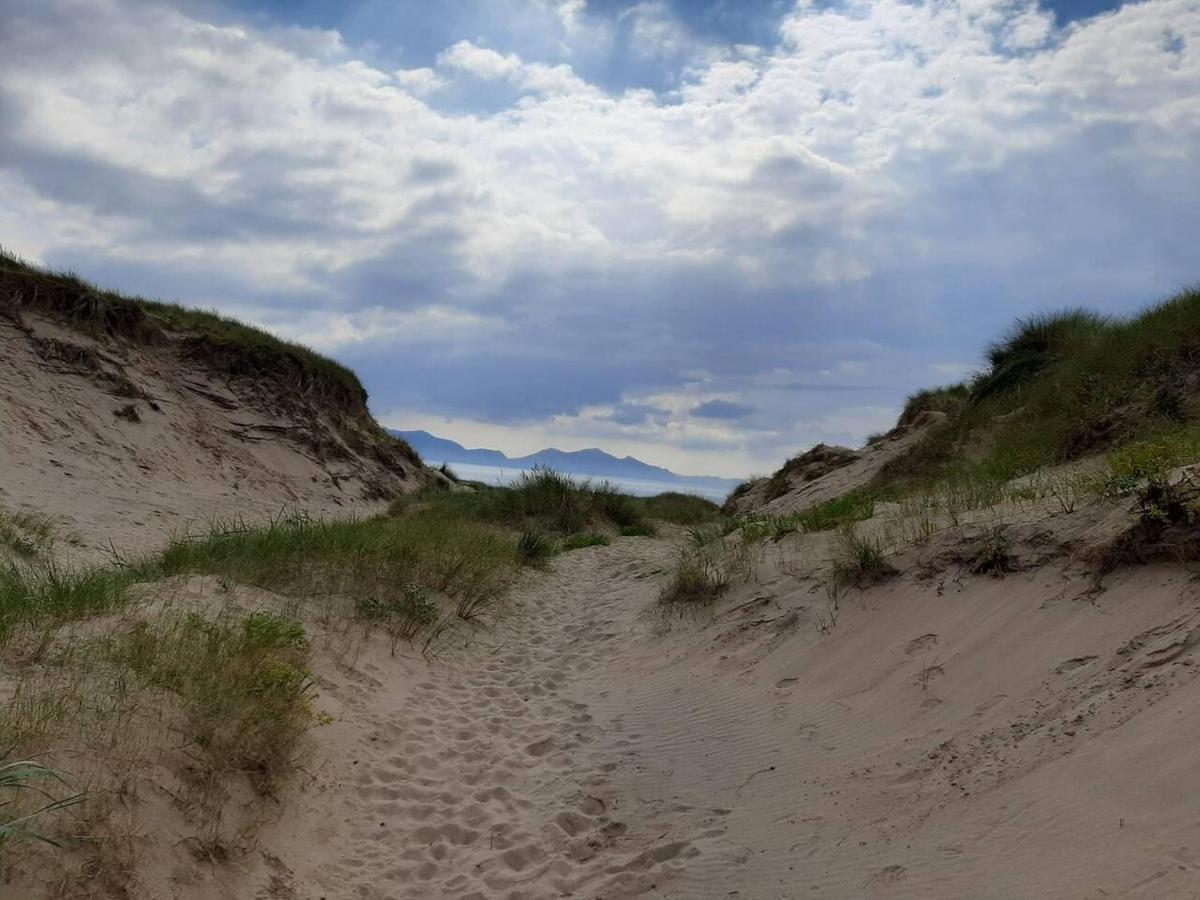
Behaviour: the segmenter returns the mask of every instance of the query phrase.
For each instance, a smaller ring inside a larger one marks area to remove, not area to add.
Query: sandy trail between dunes
[[[631,635],[649,627],[638,615],[656,596],[657,576],[670,561],[672,548],[663,542],[621,541],[616,547],[572,553],[521,593],[496,629],[485,632],[456,660],[437,663],[406,687],[381,672],[379,690],[404,692],[397,709],[387,709],[376,692],[357,686],[344,714],[362,730],[361,757],[351,761],[355,776],[336,791],[336,819],[325,805],[322,841],[329,841],[309,866],[296,867],[289,882],[316,896],[377,898],[416,897],[614,897],[640,894],[664,884],[721,833],[722,813],[675,803],[666,808],[614,790],[615,769],[636,764],[635,735],[607,712],[629,680],[627,648],[638,645]],[[319,803],[309,811],[315,819],[322,816]]]
[[[1186,786],[1200,784],[1200,681],[1195,679],[1200,610],[1188,573],[1168,568],[1143,571],[1085,599],[1057,568],[950,590],[902,579],[847,601],[833,633],[818,633],[810,614],[825,602],[815,585],[764,565],[714,611],[670,625],[652,611],[673,548],[663,540],[620,540],[612,546],[566,553],[517,592],[510,613],[454,658],[428,666],[413,658],[362,660],[322,679],[322,704],[340,720],[319,742],[316,777],[261,836],[260,845],[288,849],[286,864],[273,860],[270,897],[315,898],[756,898],[842,897],[987,898],[1191,897],[1200,893],[1200,820]]]

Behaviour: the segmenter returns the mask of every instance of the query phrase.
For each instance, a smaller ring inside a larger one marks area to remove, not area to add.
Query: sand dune
[[[156,549],[172,533],[232,515],[261,520],[287,509],[342,515],[379,508],[380,501],[437,476],[394,454],[379,456],[373,450],[378,439],[351,415],[335,416],[327,406],[292,401],[280,387],[252,379],[227,379],[187,356],[182,339],[150,345],[89,334],[35,309],[0,321],[0,505],[55,514],[77,537],[80,557],[105,559],[114,547],[124,551]]]
[[[313,735],[310,774],[281,804],[236,865],[200,866],[185,852],[133,896],[434,898],[803,897],[1186,897],[1200,888],[1200,827],[1187,786],[1200,779],[1195,712],[1200,608],[1184,568],[1156,567],[1116,576],[1098,591],[1071,556],[1000,579],[947,572],[917,577],[917,556],[898,560],[907,572],[886,585],[842,596],[835,626],[822,622],[829,605],[816,568],[796,569],[795,560],[821,556],[823,535],[809,535],[773,544],[756,559],[752,575],[715,608],[692,616],[663,615],[656,605],[659,578],[673,558],[670,541],[636,539],[568,554],[547,575],[531,576],[497,626],[434,664],[369,645],[349,659],[326,650],[321,657],[321,705],[336,721]],[[1072,532],[1079,521],[1050,515],[1039,524],[1051,534]]]

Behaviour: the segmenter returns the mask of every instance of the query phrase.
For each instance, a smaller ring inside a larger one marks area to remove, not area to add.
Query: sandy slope
[[[191,526],[202,528],[214,518],[237,516],[262,519],[290,508],[340,516],[378,507],[380,496],[419,486],[426,473],[410,463],[390,461],[388,466],[363,451],[374,436],[350,434],[346,422],[334,423],[299,404],[287,404],[247,383],[229,383],[186,358],[176,345],[142,346],[89,336],[38,313],[26,312],[19,323],[0,316],[0,506],[52,514],[78,536],[80,556],[91,559],[105,558],[113,546],[124,551],[158,548],[172,533]],[[359,447],[346,443],[351,437],[362,437]]]
[[[1069,559],[1001,579],[943,574],[920,581],[912,575],[842,598],[834,627],[817,628],[829,608],[825,592],[796,560],[822,552],[814,535],[768,547],[750,579],[714,609],[684,619],[655,612],[658,575],[672,560],[669,542],[634,539],[567,554],[517,592],[510,615],[461,651],[432,665],[368,649],[352,660],[323,656],[322,705],[337,721],[314,734],[312,776],[258,836],[247,858],[185,888],[177,872],[158,887],[180,897],[401,898],[789,898],[812,897],[982,898],[1187,897],[1200,890],[1200,822],[1190,787],[1200,782],[1197,658],[1200,606],[1189,572],[1163,566],[1121,575],[1097,593]]]

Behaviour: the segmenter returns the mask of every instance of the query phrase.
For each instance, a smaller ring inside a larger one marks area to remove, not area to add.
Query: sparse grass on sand
[[[681,607],[706,605],[718,599],[738,577],[746,574],[749,569],[748,543],[738,539],[726,540],[726,530],[720,522],[691,528],[687,540],[677,549],[675,566],[660,592],[659,601],[661,605]]]
[[[0,744],[34,758],[51,758],[65,746],[95,769],[89,777],[110,800],[124,790],[121,771],[135,769],[144,754],[186,753],[190,808],[204,830],[218,829],[228,788],[241,778],[266,797],[294,770],[303,733],[317,723],[306,621],[322,622],[326,634],[349,633],[353,624],[384,631],[395,642],[446,633],[447,621],[473,620],[497,607],[521,564],[515,532],[430,509],[405,516],[328,522],[290,514],[262,524],[222,523],[201,534],[179,536],[160,553],[87,568],[70,569],[51,560],[23,559],[0,563],[0,653],[10,694],[0,714]],[[212,576],[211,594],[201,608],[179,607],[174,599],[180,576]],[[231,593],[264,590],[262,608],[246,609]],[[43,817],[51,835],[59,820],[50,804]]]
[[[69,783],[63,774],[32,760],[17,760],[0,764],[0,847],[13,840],[31,840],[58,846],[58,841],[38,831],[38,819],[82,802],[84,795],[70,792],[55,799],[48,788],[59,787],[69,788]]]
[[[48,517],[26,511],[11,512],[0,506],[0,561],[6,556],[11,559],[28,560],[47,554],[62,537],[60,528]]]

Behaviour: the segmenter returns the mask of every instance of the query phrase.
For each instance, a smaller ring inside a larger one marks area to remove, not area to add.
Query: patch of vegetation
[[[731,516],[736,513],[736,500],[746,495],[752,489],[756,479],[752,477],[734,487],[720,508],[723,515]]]
[[[535,567],[543,566],[557,551],[557,547],[553,539],[543,531],[536,529],[527,529],[519,535],[517,543],[517,552],[523,564]]]
[[[319,596],[372,597],[384,604],[403,601],[406,590],[416,586],[443,593],[457,600],[459,610],[475,612],[498,601],[506,591],[520,559],[515,539],[509,534],[435,507],[400,517],[390,516],[359,520],[326,521],[287,515],[257,527],[235,522],[213,528],[208,534],[177,539],[156,559],[131,565],[130,570],[143,579],[191,573],[209,574],[301,598]]]
[[[596,546],[608,546],[611,542],[610,536],[599,533],[580,533],[568,536],[561,542],[561,550],[568,551]]]
[[[818,444],[806,452],[790,459],[768,480],[765,492],[765,498],[768,502],[784,495],[790,490],[794,480],[798,479],[802,482],[809,482],[854,462],[859,458],[859,454],[846,448]]]
[[[640,525],[644,522],[643,512],[635,499],[619,492],[616,487],[607,482],[578,481],[551,469],[536,467],[532,471],[523,473],[509,486],[481,486],[471,491],[426,491],[400,498],[392,507],[393,516],[402,517],[410,510],[426,508],[444,517],[492,524],[519,531],[538,530],[552,534],[565,535],[581,532],[594,525],[607,525],[622,528]]]
[[[1054,365],[1088,352],[1114,326],[1110,319],[1081,308],[1041,314],[1017,321],[1006,336],[989,347],[986,354],[990,367],[975,378],[970,387],[970,398],[977,403],[992,396],[1010,395],[1032,381]]]
[[[37,819],[81,802],[85,796],[77,792],[55,800],[43,785],[48,784],[69,787],[64,775],[37,762],[25,760],[0,764],[0,848],[13,840],[33,840],[60,847],[60,842],[37,831]],[[31,806],[23,801],[32,794],[34,802]]]
[[[435,626],[440,616],[439,606],[426,590],[416,585],[406,585],[398,596],[383,601],[373,597],[363,597],[357,601],[356,612],[359,617],[369,622],[382,624],[387,632],[393,639],[393,648],[396,641],[402,640],[411,642],[419,635]]]
[[[69,569],[53,564],[34,566],[0,562],[0,642],[6,640],[17,626],[35,622],[62,622],[106,611],[124,602],[127,589],[136,579],[131,571],[117,568],[93,567],[77,570]]]
[[[776,541],[788,534],[799,531],[814,532],[830,530],[870,518],[874,515],[876,502],[879,498],[875,490],[855,490],[807,508],[796,513],[779,516],[752,517],[744,520],[740,523],[743,534],[747,540],[753,542],[768,539]]]
[[[620,527],[618,533],[624,537],[653,537],[657,535],[657,530],[654,525],[648,522],[642,522]]]
[[[1167,429],[1124,444],[1109,453],[1107,459],[1113,477],[1119,479],[1165,479],[1173,468],[1200,460],[1200,427],[1192,426]]]
[[[1139,521],[1117,537],[1097,554],[1096,561],[1099,572],[1102,576],[1122,567],[1160,561],[1186,562],[1200,559],[1200,489],[1192,482],[1172,483],[1155,477],[1137,492]]]
[[[31,559],[52,549],[59,537],[59,529],[48,517],[28,512],[10,512],[0,506],[0,553],[23,559]]]
[[[969,397],[970,389],[966,382],[939,387],[921,390],[908,397],[896,427],[905,427],[914,423],[919,417],[928,412],[936,412],[948,415],[953,415],[960,411]]]
[[[263,794],[271,794],[278,779],[292,767],[297,741],[313,721],[313,686],[308,664],[308,641],[301,623],[273,612],[259,611],[240,618],[208,619],[194,612],[153,622],[139,621],[130,631],[113,639],[109,651],[114,661],[143,678],[148,684],[178,697],[186,719],[185,737],[204,751],[201,779],[215,783],[235,773],[245,773]]]
[[[726,530],[722,522],[713,522],[689,528],[687,539],[676,551],[676,562],[669,579],[660,591],[659,600],[663,606],[697,606],[713,602],[729,588],[735,578],[746,573],[749,566],[748,545],[743,541],[725,542]]]
[[[840,528],[831,565],[830,578],[831,593],[835,594],[844,588],[850,586],[865,588],[894,576],[896,569],[886,560],[882,544],[878,539],[859,535],[853,523]]]
[[[887,465],[875,483],[919,487],[933,485],[966,464],[980,466],[1007,480],[1049,465],[1072,461],[1092,452],[1146,441],[1157,446],[1150,456],[1162,452],[1177,464],[1197,460],[1200,448],[1187,425],[1197,420],[1197,383],[1200,378],[1200,291],[1190,290],[1129,319],[1111,319],[1079,309],[1020,320],[1010,333],[988,351],[988,368],[972,381],[964,398],[961,385],[953,389],[954,400],[962,402],[946,421],[933,427],[907,453]],[[1132,470],[1160,465],[1160,459],[1138,460],[1141,449],[1130,449],[1124,454],[1117,450],[1116,466]]]
[[[964,567],[974,575],[988,575],[998,578],[1006,574],[1017,570],[1017,563],[1012,553],[1012,543],[1003,526],[995,526],[971,543],[967,548],[963,560]]]
[[[848,523],[860,521],[871,518],[875,511],[876,497],[874,493],[866,490],[855,490],[808,508],[797,514],[798,525],[806,532],[824,531],[840,527]]]
[[[714,503],[702,497],[678,492],[665,492],[648,498],[635,498],[635,504],[645,518],[686,526],[718,520],[721,516],[720,508]]]

